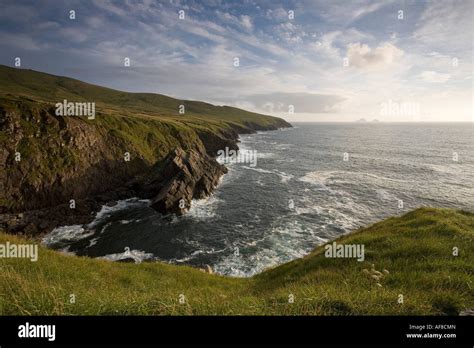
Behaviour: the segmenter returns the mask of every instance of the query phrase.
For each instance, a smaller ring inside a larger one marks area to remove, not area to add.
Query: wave
[[[246,243],[240,241],[239,254],[235,255],[233,252],[221,258],[218,262],[213,265],[213,271],[219,274],[236,277],[250,277],[267,269],[288,261],[305,256],[316,246],[327,242],[327,239],[319,237],[316,232],[304,226],[297,221],[280,221],[280,225],[274,226],[269,230],[264,238]],[[308,243],[308,237],[312,239],[312,244]],[[234,251],[235,247],[231,249]]]
[[[328,181],[333,175],[336,171],[314,171],[306,174],[298,179],[299,181],[306,182],[312,184],[317,184],[326,185]]]
[[[260,168],[251,167],[247,166],[241,166],[244,168],[248,170],[252,170],[260,173],[267,174],[276,174],[273,171],[267,170]]]
[[[216,212],[219,204],[223,200],[217,198],[214,194],[206,198],[197,200],[196,198],[191,201],[191,206],[189,210],[183,217],[190,217],[197,220],[201,220],[206,219],[213,218],[216,216]]]
[[[276,169],[274,169],[274,173],[280,176],[281,180],[280,179],[281,183],[287,183],[292,179],[294,178],[294,175],[283,172]]]
[[[112,206],[103,205],[100,211],[96,213],[94,220],[90,223],[86,225],[70,225],[57,227],[43,237],[42,243],[48,247],[57,249],[69,245],[73,243],[90,237],[96,233],[96,227],[102,222],[110,217],[114,213],[128,208],[134,206],[148,206],[150,201],[148,200],[143,200],[135,197],[129,199],[116,201],[118,202]],[[101,227],[101,234],[112,224],[109,222]],[[119,221],[124,224],[130,222],[126,220]]]
[[[41,243],[48,247],[52,247],[57,249],[66,247],[71,244],[78,241],[89,237],[93,235],[95,231],[86,230],[82,225],[71,225],[69,226],[64,226],[58,227],[54,229],[43,237]]]
[[[274,153],[264,152],[257,152],[257,158],[259,159],[263,159],[272,158],[276,155]]]
[[[260,168],[251,167],[245,166],[241,166],[245,169],[255,171],[264,174],[273,174],[278,176],[282,179],[279,180],[283,183],[287,183],[290,180],[294,178],[294,175],[283,172],[275,169],[273,170],[268,170]]]
[[[396,196],[390,193],[383,189],[377,189],[376,192],[378,198],[382,200],[389,201],[397,201],[398,199]]]
[[[146,253],[145,251],[139,250],[127,250],[121,253],[118,253],[110,254],[100,257],[97,258],[99,259],[103,259],[111,261],[118,261],[126,259],[132,259],[137,263],[141,263],[142,261],[149,260],[154,260],[155,258],[153,254],[151,253]]]
[[[194,259],[200,255],[212,255],[222,253],[229,249],[227,247],[219,250],[216,250],[212,248],[208,250],[200,249],[196,250],[187,256],[182,258],[177,258],[171,259],[166,262],[171,263],[185,263],[190,261]]]
[[[386,181],[401,183],[407,183],[413,181],[399,179],[376,175],[371,173],[361,172],[344,171],[340,170],[336,170],[332,171],[314,171],[306,173],[304,176],[299,178],[298,180],[304,182],[312,184],[323,185],[329,185],[339,183],[348,183],[361,182],[365,182],[364,178],[370,178],[379,183],[382,183]],[[359,179],[354,180],[354,177]]]
[[[102,206],[100,211],[96,214],[95,218],[91,223],[86,226],[91,229],[98,225],[105,219],[109,218],[113,213],[136,206],[148,206],[151,201],[144,199],[140,199],[137,197],[117,201],[115,205],[111,206],[105,205]]]

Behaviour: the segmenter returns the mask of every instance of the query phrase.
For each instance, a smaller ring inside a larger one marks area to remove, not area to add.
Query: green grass
[[[354,259],[333,259],[324,257],[324,247],[318,247],[308,256],[266,271],[254,277],[245,279],[211,275],[194,268],[160,263],[126,264],[66,255],[44,248],[40,249],[39,259],[36,263],[23,259],[0,259],[0,315],[71,315],[117,315],[121,314],[170,315],[375,315],[436,315],[457,314],[464,309],[474,307],[474,213],[447,209],[421,208],[402,216],[388,219],[339,238],[338,243],[365,244],[365,262],[359,262]],[[22,237],[0,234],[0,243],[10,242],[25,243]],[[389,270],[378,282],[372,278],[372,266],[378,271]],[[69,303],[70,294],[76,294],[76,304]],[[453,256],[453,247],[459,248],[459,256]],[[181,293],[186,299],[185,303],[179,303]],[[294,295],[294,304],[288,301],[290,294]],[[403,295],[403,303],[398,303],[399,295]]]
[[[161,120],[161,121],[199,126],[215,130],[234,126],[245,130],[249,124],[259,127],[277,126],[282,127],[289,126],[286,122],[279,118],[246,111],[241,109],[227,106],[215,106],[201,101],[180,100],[159,94],[147,93],[130,93],[90,84],[67,77],[57,76],[31,70],[19,69],[0,65],[0,95],[4,95],[8,99],[39,102],[52,105],[65,99],[71,102],[96,102],[96,112],[100,112],[104,115],[118,115],[124,117]],[[185,105],[185,115],[179,114],[179,105]]]

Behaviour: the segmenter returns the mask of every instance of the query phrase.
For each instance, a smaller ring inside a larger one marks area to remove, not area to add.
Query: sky
[[[264,1],[242,0],[158,1],[144,0],[38,1],[0,0],[0,64],[15,66],[15,58],[21,58],[21,67],[74,78],[84,81],[125,91],[159,93],[183,99],[201,100],[220,105],[228,105],[282,117],[289,121],[331,121],[378,120],[383,122],[474,121],[473,102],[473,0],[445,0],[433,1],[411,0],[358,0],[346,1],[330,0]]]

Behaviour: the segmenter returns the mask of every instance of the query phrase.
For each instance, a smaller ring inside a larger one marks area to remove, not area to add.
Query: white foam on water
[[[318,185],[325,185],[323,186],[339,183],[347,183],[362,182],[367,181],[367,177],[368,178],[372,179],[373,183],[382,185],[388,181],[390,182],[405,183],[410,181],[405,180],[386,177],[377,175],[370,173],[335,170],[336,171],[314,171],[306,173],[304,176],[297,179],[300,181]]]
[[[196,219],[201,220],[213,218],[216,216],[217,209],[219,204],[222,200],[218,199],[214,194],[206,198],[197,200],[198,199],[192,199],[191,206],[188,212],[184,216],[188,216]]]
[[[98,237],[91,239],[87,248],[89,248],[97,244],[97,243],[99,239],[99,237]]]
[[[273,171],[267,170],[260,168],[245,166],[241,166],[244,168],[248,170],[252,170],[260,173],[267,174],[276,174]]]
[[[145,260],[151,260],[155,258],[153,254],[151,253],[146,253],[145,251],[137,250],[130,250],[119,253],[110,254],[100,257],[97,258],[102,259],[103,259],[111,261],[117,261],[130,258],[134,260],[136,264],[137,263],[140,263]]]
[[[312,184],[321,185],[326,185],[335,172],[336,171],[314,171],[312,172],[306,173],[304,176],[299,178],[298,180],[304,182]]]
[[[210,250],[199,249],[193,252],[189,255],[183,258],[178,259],[178,258],[171,259],[166,262],[171,263],[183,263],[188,262],[200,255],[205,254],[213,254],[211,255],[218,254],[223,252],[228,249],[227,248],[216,250],[214,248],[208,249]]]
[[[250,170],[261,173],[262,174],[271,174],[279,176],[282,183],[286,183],[290,180],[294,178],[295,177],[291,174],[286,173],[275,169],[273,170],[269,170],[261,168],[242,166],[245,169]]]
[[[294,259],[303,257],[313,250],[315,246],[326,243],[327,239],[317,236],[317,232],[303,226],[295,220],[285,222],[281,225],[272,227],[266,236],[260,240],[245,243],[241,246],[239,255],[231,254],[221,258],[218,262],[213,265],[213,269],[216,273],[236,277],[250,277],[267,269],[289,261]],[[257,252],[245,253],[243,249],[249,246],[257,248]],[[314,246],[308,246],[309,237],[314,242]],[[259,243],[265,243],[265,247],[259,248]]]
[[[68,226],[64,226],[58,227],[54,229],[49,233],[42,238],[42,244],[47,246],[51,246],[59,244],[70,244],[93,235],[96,232],[94,231],[85,230],[82,225],[72,225]]]
[[[105,219],[109,218],[115,212],[129,208],[133,206],[147,205],[152,201],[144,199],[139,199],[136,197],[123,200],[119,200],[115,205],[111,206],[103,205],[100,210],[96,215],[95,219],[86,227],[93,228]]]
[[[395,202],[399,199],[396,196],[383,189],[377,189],[376,192],[378,198],[385,201],[391,201]]]
[[[348,232],[360,226],[361,222],[357,217],[362,215],[371,216],[371,213],[367,206],[356,202],[350,194],[341,190],[329,190],[325,191],[330,197],[320,199],[311,195],[302,196],[300,200],[296,201],[291,214],[293,215],[312,214],[317,216],[318,220],[318,226],[328,226],[326,225],[336,226],[346,232]]]
[[[377,175],[370,173],[363,173],[353,172],[349,172],[347,173],[352,173],[355,175],[364,176],[372,178],[379,182],[391,181],[392,182],[403,183],[412,182],[414,181],[407,181],[409,180],[391,178]]]
[[[96,215],[95,219],[87,225],[77,225],[61,226],[54,229],[43,237],[42,243],[48,247],[56,245],[67,244],[71,244],[75,242],[92,236],[96,232],[95,228],[100,222],[109,217],[112,213],[137,205],[148,205],[150,201],[136,198],[132,198],[124,200],[119,200],[115,206],[109,206],[105,205],[101,207],[101,209]],[[104,226],[103,226],[100,233],[102,233],[111,225],[108,223]]]
[[[444,165],[439,164],[421,163],[417,163],[418,166],[422,166],[430,169],[436,172],[445,174],[458,175],[465,172],[470,173],[474,173],[474,165],[467,163],[461,163],[462,155],[459,161],[451,164],[442,164]]]
[[[264,153],[260,152],[257,152],[257,158],[260,159],[268,158],[272,158],[276,155],[274,153],[262,152]]]
[[[287,183],[292,179],[294,178],[294,175],[285,173],[285,172],[280,171],[276,169],[274,169],[274,173],[280,176],[281,180],[280,178],[281,183]]]
[[[100,234],[104,233],[109,226],[111,226],[112,222],[108,222],[108,223],[104,225],[101,229]]]

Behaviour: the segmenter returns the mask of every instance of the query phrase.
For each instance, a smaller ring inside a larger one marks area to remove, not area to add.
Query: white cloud
[[[288,19],[289,13],[284,9],[280,7],[279,7],[275,9],[268,9],[266,13],[266,18],[272,20],[279,20]]]
[[[243,27],[249,30],[251,30],[253,27],[253,25],[250,17],[246,15],[242,15],[241,18],[241,23]]]
[[[127,15],[127,12],[118,6],[117,6],[109,0],[94,0],[93,2],[95,6],[99,7],[100,8],[116,15],[119,16],[123,17]]]
[[[88,37],[87,33],[83,30],[79,28],[69,27],[65,27],[67,28],[62,28],[58,33],[59,35],[72,42],[75,42],[80,43],[85,41],[89,38]]]
[[[251,17],[247,15],[242,15],[239,17],[233,15],[227,12],[222,12],[218,10],[217,9],[216,14],[219,16],[227,23],[225,24],[233,24],[242,27],[247,30],[249,30],[253,29],[253,25]]]
[[[339,49],[334,46],[334,42],[337,37],[341,35],[341,31],[334,31],[326,33],[320,37],[318,41],[309,44],[309,48],[313,51],[329,59],[340,62],[340,56]]]
[[[253,109],[269,113],[288,113],[290,105],[294,107],[294,113],[326,113],[334,111],[338,108],[339,104],[344,101],[343,97],[336,95],[330,95],[311,93],[307,93],[275,92],[277,93],[261,94],[256,94],[248,96],[244,98],[245,102],[253,105]]]
[[[358,68],[366,70],[375,70],[387,68],[395,61],[402,56],[404,52],[391,43],[386,43],[373,49],[371,49],[367,44],[352,43],[347,46],[347,57],[349,60],[349,65]]]
[[[420,17],[415,31],[412,36],[418,43],[426,45],[446,54],[453,55],[457,55],[463,53],[472,55],[473,21],[473,1],[460,1],[446,0],[444,1],[435,1],[427,2],[426,8]]]
[[[364,5],[366,6],[361,6],[358,8],[352,11],[352,19],[354,20],[376,11],[382,7],[382,6],[387,5],[388,1],[380,1],[375,3]]]
[[[420,79],[426,82],[433,83],[442,83],[446,82],[452,77],[448,74],[440,73],[433,71],[423,71],[419,76]]]

